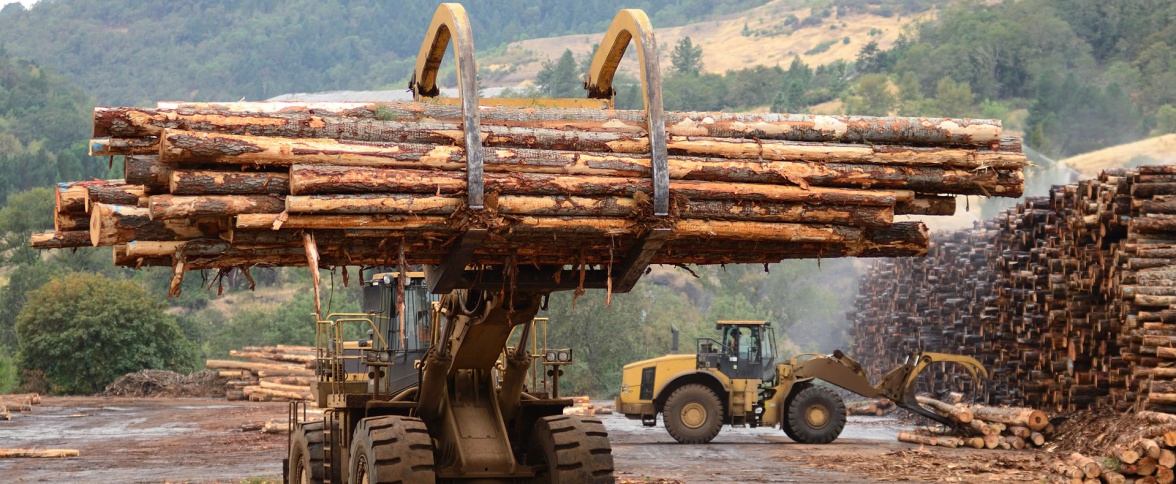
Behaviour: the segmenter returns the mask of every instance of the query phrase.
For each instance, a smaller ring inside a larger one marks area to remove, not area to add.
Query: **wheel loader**
[[[952,421],[918,404],[915,394],[917,376],[932,363],[953,363],[962,366],[975,381],[987,379],[987,372],[980,362],[968,356],[934,353],[919,353],[910,356],[906,363],[889,371],[877,385],[871,385],[860,364],[838,350],[829,355],[802,354],[776,364],[774,331],[768,321],[718,321],[716,327],[720,339],[698,338],[696,354],[673,354],[624,365],[620,393],[614,402],[617,412],[652,427],[660,414],[669,434],[680,443],[697,444],[709,442],[717,436],[723,425],[755,427],[781,427],[788,437],[800,443],[823,444],[834,441],[844,428],[847,418],[844,402],[829,385],[842,388],[869,398],[888,398],[904,409],[949,426],[955,425]]]
[[[323,418],[310,419],[306,404],[290,405],[290,436],[283,478],[289,483],[421,483],[448,481],[567,483],[613,483],[613,463],[607,431],[598,419],[562,414],[574,401],[557,397],[555,378],[551,394],[525,388],[533,356],[527,351],[534,319],[553,291],[607,289],[615,293],[627,293],[641,276],[670,231],[654,227],[610,266],[470,266],[474,253],[493,237],[486,229],[470,228],[451,244],[441,263],[418,270],[399,263],[395,271],[375,274],[364,283],[363,313],[326,315],[316,322],[316,382],[312,387],[313,403],[323,410]],[[467,202],[471,211],[483,208],[483,167],[478,108],[486,106],[536,106],[546,108],[613,109],[612,79],[628,45],[632,42],[639,53],[647,121],[652,126],[665,126],[658,60],[651,23],[641,10],[621,10],[615,17],[597,53],[585,83],[588,94],[585,99],[486,99],[478,96],[470,22],[461,4],[440,4],[429,27],[409,86],[416,102],[460,104],[467,165]],[[666,216],[668,204],[664,130],[651,130],[654,155],[654,216]],[[456,58],[459,99],[441,99],[436,81],[442,59],[451,44]],[[542,363],[556,371],[570,359],[571,350],[546,352]],[[516,328],[522,328],[513,346],[506,346]]]

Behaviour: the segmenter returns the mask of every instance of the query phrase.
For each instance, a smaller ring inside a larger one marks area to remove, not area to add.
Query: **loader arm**
[[[981,363],[975,359],[967,356],[941,353],[912,353],[905,363],[887,372],[876,385],[871,385],[863,369],[860,364],[837,349],[831,356],[806,354],[792,359],[792,364],[796,378],[817,378],[868,398],[887,398],[895,402],[897,406],[943,424],[954,427],[956,423],[919,404],[915,394],[915,383],[919,373],[935,362],[956,363],[963,367],[975,381],[986,380],[989,375]],[[805,355],[811,358],[801,360]]]

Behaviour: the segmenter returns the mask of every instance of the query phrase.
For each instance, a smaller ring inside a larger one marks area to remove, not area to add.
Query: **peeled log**
[[[223,230],[227,228],[223,221],[208,219],[174,220],[150,220],[149,208],[101,204],[94,204],[91,214],[90,235],[92,246],[106,246],[126,243],[132,241],[164,241],[187,240],[205,237],[215,237]]]
[[[467,185],[465,173],[323,165],[293,165],[291,169],[291,194],[297,195],[360,193],[421,193],[439,195],[464,193]],[[866,190],[814,187],[807,189],[798,187],[735,183],[672,180],[670,184],[671,194],[684,196],[691,200],[752,200],[782,203],[816,203],[838,205],[893,206],[896,202],[914,200],[914,193],[907,191]],[[485,173],[486,192],[496,191],[504,195],[632,196],[637,193],[652,193],[651,180],[614,177],[574,176],[528,173]]]
[[[117,136],[138,137],[158,134],[160,128],[185,128],[294,137],[340,137],[334,134],[349,131],[362,133],[376,131],[377,108],[382,117],[404,122],[415,122],[424,118],[462,120],[460,106],[403,102],[359,103],[264,103],[159,103],[157,109],[97,107],[94,111],[94,137]],[[909,118],[761,113],[741,114],[693,112],[666,112],[667,132],[672,135],[770,139],[819,142],[856,142],[882,144],[975,146],[990,147],[1002,143],[1000,120],[929,118]],[[644,111],[621,110],[488,107],[478,109],[482,125],[590,127],[608,121],[611,126],[628,126],[628,130],[645,129]],[[339,127],[331,117],[348,118],[368,123]],[[335,131],[314,131],[317,126]]]
[[[74,449],[0,449],[0,458],[52,458],[75,457],[80,455],[78,450]]]
[[[976,418],[989,422],[998,422],[1010,425],[1017,425],[1029,428],[1034,431],[1039,431],[1045,428],[1049,423],[1047,415],[1044,412],[1030,408],[1005,408],[981,406],[972,406],[972,410]]]
[[[154,195],[150,197],[149,213],[152,220],[184,219],[203,216],[214,217],[220,217],[244,214],[265,213],[281,213],[285,208],[285,202],[281,197],[265,195],[212,195],[192,196]]]
[[[32,234],[30,242],[30,247],[37,249],[56,249],[65,248],[88,247],[92,245],[89,229],[74,231],[58,232],[50,231],[37,234]]]

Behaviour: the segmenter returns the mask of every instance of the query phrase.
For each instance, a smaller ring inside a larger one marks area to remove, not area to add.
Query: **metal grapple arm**
[[[988,373],[981,363],[975,359],[967,356],[941,353],[912,353],[904,364],[889,371],[877,385],[871,385],[859,363],[838,350],[830,356],[819,357],[793,363],[797,378],[817,378],[869,398],[889,398],[898,406],[920,415],[949,426],[956,426],[955,422],[918,403],[915,393],[915,383],[919,374],[933,363],[939,362],[960,364],[975,381],[988,378]]]

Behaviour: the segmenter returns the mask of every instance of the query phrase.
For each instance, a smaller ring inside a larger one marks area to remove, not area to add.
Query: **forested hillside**
[[[0,41],[15,55],[49,65],[68,76],[103,105],[152,104],[158,100],[259,100],[285,93],[343,89],[404,88],[438,1],[317,0],[225,2],[220,0],[168,1],[45,0],[28,10],[13,2],[0,11]],[[523,38],[603,31],[619,8],[644,8],[658,25],[673,25],[758,5],[765,0],[710,1],[706,0],[585,0],[572,2],[557,0],[490,0],[465,3],[475,34],[475,45],[482,50]]]
[[[436,1],[159,2],[43,0],[29,11],[13,3],[0,10],[0,253],[0,392],[22,381],[30,389],[69,391],[76,386],[52,380],[53,368],[41,367],[27,349],[66,344],[37,329],[50,327],[34,316],[54,308],[40,303],[23,312],[30,293],[57,277],[63,292],[75,279],[95,288],[118,287],[128,279],[146,289],[132,303],[136,315],[154,322],[171,341],[169,356],[144,362],[184,370],[197,367],[201,357],[225,355],[229,348],[249,344],[308,343],[312,337],[310,275],[306,270],[255,270],[252,283],[236,273],[189,275],[180,298],[166,299],[169,271],[117,269],[104,249],[42,255],[25,248],[29,233],[52,225],[53,181],[118,177],[121,161],[85,157],[93,104],[152,104],[158,100],[258,100],[284,93],[346,89],[403,88]],[[796,60],[718,72],[704,70],[702,48],[687,37],[661,48],[670,62],[663,93],[669,109],[1000,117],[1008,128],[1024,131],[1027,145],[1046,157],[1059,158],[1176,129],[1176,3],[1158,0],[1033,0],[1007,1],[873,0],[607,1],[504,0],[467,3],[479,48],[488,52],[525,37],[601,32],[619,7],[645,8],[658,26],[683,25],[765,4],[807,12],[779,28],[752,23],[745,35],[798,36],[814,29],[841,29],[843,21],[919,14],[927,17],[886,49],[862,37],[858,57],[820,65]],[[856,261],[824,260],[763,266],[695,269],[696,276],[675,267],[650,274],[631,294],[614,296],[608,308],[601,293],[552,297],[553,342],[579,347],[569,386],[601,396],[615,392],[622,363],[666,352],[670,325],[682,328],[684,350],[717,319],[770,319],[791,335],[791,345],[807,351],[829,351],[844,340],[840,314],[855,291]],[[544,63],[535,87],[513,95],[579,96],[587,55],[567,52]],[[332,309],[356,307],[356,288],[343,288],[339,271],[321,275],[335,287],[323,296]],[[618,106],[638,107],[642,100],[632,78],[618,83]],[[109,334],[110,317],[83,320],[93,337]],[[111,364],[98,380],[126,368]],[[103,279],[77,279],[79,273],[100,274]],[[54,291],[40,291],[33,294],[38,303]],[[1029,187],[1048,186],[1051,182],[1030,180]],[[89,302],[104,305],[100,293]]]

